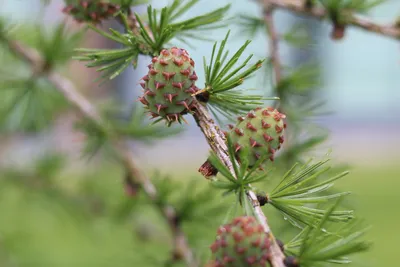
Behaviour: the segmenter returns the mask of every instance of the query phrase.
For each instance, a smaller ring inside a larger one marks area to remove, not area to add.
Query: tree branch
[[[327,18],[327,12],[324,8],[318,7],[307,8],[304,0],[258,0],[265,5],[271,5],[274,7],[284,9],[296,13],[313,17],[320,20]],[[361,29],[399,40],[400,38],[400,28],[393,23],[393,25],[382,25],[365,18],[363,18],[357,15],[352,15],[349,20],[348,24]]]
[[[193,253],[188,244],[186,237],[179,224],[179,218],[174,208],[165,203],[158,203],[158,197],[157,190],[146,175],[140,171],[135,162],[133,153],[122,139],[111,132],[111,141],[120,159],[132,180],[133,183],[139,183],[147,195],[157,207],[164,217],[168,224],[173,236],[174,242],[174,259],[184,259],[188,267],[197,267],[198,263],[195,261]],[[37,51],[18,42],[6,39],[6,43],[11,51],[16,55],[27,62],[35,73],[43,76],[74,106],[87,118],[94,122],[103,129],[108,130],[108,126],[95,107],[77,90],[72,82],[58,73],[51,70],[47,71],[43,69],[43,60],[41,56]]]
[[[263,5],[263,9],[264,19],[266,26],[268,34],[269,44],[269,55],[271,59],[271,62],[273,70],[274,78],[274,83],[275,91],[280,99],[282,99],[282,94],[282,90],[279,90],[281,81],[283,76],[282,73],[282,68],[281,61],[279,55],[279,35],[276,29],[273,17],[274,7],[268,0],[262,0],[264,4]],[[281,112],[285,112],[282,107],[281,102],[283,100],[279,100],[275,102],[275,106],[280,109]],[[288,137],[286,139],[285,147],[288,147]],[[287,136],[287,133],[284,134]]]
[[[266,1],[265,0],[264,9],[264,18],[266,26],[269,36],[269,47],[271,62],[273,68],[275,79],[275,85],[278,85],[280,83],[282,75],[281,70],[281,64],[279,56],[279,50],[278,46],[279,38],[276,30],[275,27],[273,19],[273,6]]]
[[[225,136],[219,127],[215,123],[205,106],[199,102],[195,100],[194,107],[194,111],[193,115],[197,123],[204,135],[211,149],[215,152],[218,157],[229,169],[231,173],[235,176],[235,174],[232,163],[228,155],[228,150]],[[266,217],[262,210],[256,195],[253,191],[248,191],[248,197],[252,204],[255,214],[271,241],[270,254],[271,252],[270,261],[272,267],[284,267],[284,255],[274,237],[270,228]]]

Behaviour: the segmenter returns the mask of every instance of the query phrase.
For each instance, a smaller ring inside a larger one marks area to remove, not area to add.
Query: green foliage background
[[[168,258],[170,237],[168,230],[163,220],[142,197],[127,199],[122,193],[120,178],[123,173],[115,167],[100,169],[95,168],[84,173],[65,173],[51,177],[52,185],[45,185],[40,177],[26,177],[13,172],[2,172],[0,183],[0,262],[3,267],[22,266],[62,267],[67,266],[85,267],[90,266],[153,266],[161,264]],[[374,246],[369,252],[357,255],[351,266],[387,266],[397,262],[397,241],[400,237],[397,228],[400,215],[396,204],[400,199],[397,188],[400,184],[397,174],[399,170],[396,165],[382,167],[360,167],[355,169],[350,176],[339,183],[339,187],[354,192],[353,203],[359,214],[373,225],[367,236],[374,241]],[[195,220],[185,225],[185,230],[188,234],[192,244],[206,253],[215,233],[209,229],[215,229],[223,219],[224,212],[209,214],[211,218]],[[284,232],[285,226],[278,214],[269,217],[275,233],[283,235],[283,240],[292,236]],[[172,179],[182,186],[190,184],[194,178],[201,181],[202,177],[193,177],[193,172],[188,170],[186,176],[184,171]],[[205,183],[198,182],[195,188],[206,187]],[[379,177],[385,177],[386,183],[382,184]],[[208,189],[210,194],[218,193],[214,190]],[[228,205],[217,201],[217,205]],[[195,242],[201,236],[202,242]],[[189,192],[195,196],[197,192]]]
[[[88,164],[86,171],[74,171],[62,166],[68,166],[61,157],[51,154],[45,159],[36,159],[36,164],[19,168],[1,168],[0,173],[0,266],[45,266],[160,266],[167,265],[170,254],[171,237],[164,220],[142,194],[129,198],[123,193],[122,178],[125,174],[118,166],[107,161],[97,165]],[[396,247],[398,238],[397,223],[400,217],[396,204],[400,197],[398,193],[398,167],[395,163],[383,166],[357,166],[350,175],[338,183],[340,190],[353,192],[353,197],[344,205],[355,209],[358,215],[373,226],[368,236],[375,244],[370,252],[356,256],[352,266],[386,266],[397,262]],[[221,192],[210,187],[202,177],[196,175],[196,170],[183,168],[165,183],[161,180],[168,170],[150,176],[164,190],[168,200],[184,212],[185,219],[183,227],[191,246],[203,258],[209,257],[209,246],[214,238],[217,227],[225,221],[226,212],[235,198],[221,198]],[[10,75],[10,70],[19,66],[6,65],[1,67],[2,94],[0,112],[12,117],[2,116],[0,120],[2,132],[9,135],[22,130],[30,133],[42,130],[49,125],[36,119],[33,115],[40,113],[50,117],[42,121],[47,122],[62,112],[65,107],[64,102],[44,79],[32,79],[28,70],[21,68],[21,72]],[[68,59],[76,45],[76,34],[67,40],[63,39],[63,46],[58,45],[62,37],[58,33],[64,29],[60,26],[51,37],[44,38],[45,32],[37,31],[40,38],[23,33],[33,29],[19,29],[13,37],[22,40],[44,52],[49,62],[62,63]],[[297,233],[278,213],[269,207],[264,207],[276,236],[287,242]],[[131,137],[163,137],[160,128],[137,130],[133,127],[121,127],[120,131]],[[39,94],[30,96],[29,101],[38,101],[33,104],[18,102],[27,84],[38,89],[31,91]],[[98,138],[90,145],[92,151],[104,141],[94,125],[86,124],[86,130]],[[311,78],[303,74],[288,76],[306,88]],[[269,181],[258,186],[264,190],[272,188],[280,173],[275,173]],[[1,53],[1,60],[18,64],[11,54]],[[289,86],[284,92],[290,93],[297,90]],[[31,110],[32,107],[41,107],[41,111]],[[8,109],[13,109],[13,114],[8,113]],[[55,66],[62,72],[62,66]],[[62,47],[61,53],[55,49]],[[48,102],[52,96],[56,100]],[[149,174],[154,170],[146,170]],[[168,192],[169,188],[176,192]]]

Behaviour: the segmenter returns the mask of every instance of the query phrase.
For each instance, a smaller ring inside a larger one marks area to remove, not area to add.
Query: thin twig
[[[204,135],[211,149],[215,152],[218,157],[229,169],[231,173],[235,176],[233,165],[229,158],[225,135],[214,121],[208,111],[206,107],[196,100],[194,106],[194,111],[193,115],[197,123]],[[253,191],[248,191],[248,197],[252,204],[256,216],[271,240],[270,256],[271,267],[284,267],[284,255],[275,239],[269,226],[267,218],[262,210],[256,195]]]
[[[130,176],[135,182],[140,184],[144,191],[157,207],[163,215],[168,223],[170,229],[172,233],[174,241],[174,258],[179,259],[183,258],[188,266],[192,267],[196,267],[199,265],[194,258],[193,253],[188,244],[187,239],[179,224],[179,218],[174,208],[164,203],[159,203],[157,191],[155,187],[147,176],[139,170],[134,160],[134,156],[131,150],[121,138],[111,134],[111,141],[119,157]],[[87,118],[91,120],[104,129],[108,129],[106,123],[97,110],[84,96],[80,94],[71,81],[58,73],[51,70],[46,71],[42,71],[41,75],[47,79],[61,94]],[[18,42],[6,39],[8,46],[13,53],[30,64],[32,69],[35,71],[43,66],[43,59],[37,51]]]
[[[271,5],[274,7],[284,9],[296,13],[313,17],[317,19],[322,20],[327,18],[327,11],[323,8],[315,6],[311,8],[306,7],[304,0],[261,0],[259,1],[266,5]],[[352,15],[347,23],[348,24],[358,28],[392,38],[396,39],[400,39],[400,27],[396,26],[395,23],[388,25],[379,24],[370,20],[366,18],[363,18],[357,15]]]
[[[269,4],[268,5],[268,1],[264,1],[264,18],[269,36],[269,47],[271,62],[273,68],[275,81],[275,85],[278,85],[280,83],[282,75],[281,70],[281,65],[279,55],[279,51],[278,47],[279,39],[278,34],[275,28],[273,17],[273,6]]]
[[[268,34],[269,44],[269,53],[273,70],[274,78],[275,82],[274,87],[278,97],[282,99],[282,90],[279,90],[281,81],[283,76],[282,73],[282,68],[281,61],[279,55],[279,35],[276,29],[273,16],[274,6],[267,0],[260,0],[263,1],[263,9],[264,19],[266,26]],[[282,106],[282,100],[281,100],[275,102],[276,108],[279,108],[280,112],[285,113],[285,112]],[[285,146],[287,149],[289,141],[285,141]],[[286,140],[290,140],[288,137]],[[284,134],[287,136],[287,133]]]

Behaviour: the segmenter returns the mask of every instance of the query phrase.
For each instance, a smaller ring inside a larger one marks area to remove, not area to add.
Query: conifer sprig
[[[85,134],[84,147],[82,150],[82,156],[90,160],[101,151],[106,152],[105,154],[113,153],[113,151],[110,142],[110,134],[107,130],[100,126],[96,123],[89,119],[84,118],[75,124],[75,129]]]
[[[269,172],[266,171],[262,172],[257,172],[263,162],[266,160],[267,156],[260,157],[254,165],[249,169],[249,164],[247,154],[249,153],[249,149],[243,148],[243,159],[240,164],[237,163],[236,158],[235,148],[230,137],[228,135],[227,140],[228,152],[230,160],[232,163],[234,171],[234,174],[230,172],[228,168],[224,164],[217,156],[213,151],[208,160],[219,172],[223,176],[224,180],[220,179],[216,179],[212,181],[212,185],[220,189],[224,190],[224,195],[235,193],[242,203],[243,197],[247,191],[252,189],[251,184],[257,183],[263,181],[269,177]]]
[[[135,35],[131,32],[127,34],[124,34],[112,29],[110,29],[111,34],[101,30],[90,24],[89,27],[101,35],[124,46],[123,48],[117,49],[90,49],[82,48],[74,50],[80,55],[73,58],[82,61],[89,62],[85,65],[89,68],[97,68],[97,71],[102,72],[101,77],[103,81],[107,79],[113,79],[119,75],[132,64],[134,68],[136,68],[139,54],[146,55],[152,55],[153,51],[150,46],[149,48],[142,38]],[[121,14],[122,17],[126,18],[125,16]]]
[[[194,6],[200,2],[200,0],[194,0],[186,1],[174,0],[171,6],[170,11],[170,19],[171,23],[170,27],[172,28],[174,33],[174,37],[183,42],[188,43],[185,39],[189,38],[201,40],[210,40],[210,39],[203,37],[207,31],[220,28],[226,26],[226,23],[222,20],[224,20],[228,11],[230,7],[230,4],[214,10],[202,15],[196,16],[192,18],[181,21],[178,20],[182,15],[190,10]]]
[[[119,75],[131,65],[136,69],[139,55],[156,56],[174,37],[184,42],[188,38],[201,38],[199,31],[221,27],[219,23],[224,17],[229,9],[229,5],[190,19],[176,22],[182,15],[198,2],[198,0],[184,1],[175,0],[171,5],[158,10],[149,5],[147,9],[147,16],[144,20],[139,14],[135,13],[139,31],[135,33],[128,25],[127,15],[119,11],[118,15],[121,22],[125,25],[126,33],[122,33],[110,28],[109,33],[99,29],[89,23],[88,27],[99,34],[123,46],[123,48],[115,49],[76,49],[79,55],[75,59],[89,63],[85,66],[97,68],[97,71],[102,72],[102,81],[109,79],[113,79]]]
[[[0,97],[2,100],[0,107],[0,131],[13,132],[19,132],[23,131],[32,132],[37,132],[49,127],[59,113],[66,108],[66,101],[43,76],[49,71],[60,67],[68,61],[73,53],[73,48],[80,42],[82,35],[81,30],[73,33],[69,32],[63,22],[56,25],[53,30],[49,33],[42,28],[36,25],[17,31],[17,29],[0,21],[0,49],[5,48],[5,53],[0,54],[1,61],[8,63],[0,67]],[[19,35],[24,36],[24,30],[29,30],[35,32],[25,41],[30,43],[36,48],[35,53],[31,53],[29,58],[19,58],[18,50],[24,49],[22,46],[10,40]],[[32,69],[28,63],[33,63],[37,64]],[[13,71],[16,69],[20,70],[17,72]]]
[[[346,23],[346,15],[349,15],[348,12],[361,13],[365,13],[369,11],[373,8],[387,1],[388,0],[318,0],[327,10],[330,17],[336,20],[341,23]]]
[[[286,173],[279,184],[267,195],[268,203],[281,212],[285,218],[295,226],[302,228],[306,226],[316,227],[315,220],[318,218],[322,219],[326,211],[315,207],[321,203],[325,203],[331,200],[336,199],[349,194],[349,192],[345,192],[330,194],[322,194],[334,185],[334,182],[348,174],[348,172],[343,172],[332,177],[322,180],[319,178],[325,173],[330,170],[330,167],[321,168],[329,161],[326,160],[311,164],[309,162],[300,167],[296,164]],[[328,218],[331,221],[347,221],[353,218],[353,212],[349,210],[331,212]]]
[[[50,69],[54,66],[59,66],[65,63],[70,60],[74,52],[74,48],[82,41],[84,31],[76,31],[72,33],[67,29],[65,23],[59,23],[53,30],[50,35],[46,34],[46,30],[38,26],[34,28],[36,28],[37,37],[36,38],[37,47],[42,55],[43,57],[44,64],[43,68]]]
[[[221,43],[217,52],[217,46],[217,42],[214,44],[211,55],[210,64],[208,64],[206,59],[204,56],[204,65],[206,90],[212,95],[213,94],[219,93],[233,89],[242,84],[244,80],[262,66],[263,60],[259,60],[254,64],[248,68],[244,69],[252,57],[253,55],[248,56],[240,66],[233,68],[251,41],[246,41],[230,59],[226,62],[229,52],[224,50],[229,37],[230,31],[227,32],[225,39]]]
[[[130,120],[128,122],[111,119],[113,122],[113,127],[120,135],[149,144],[161,139],[168,138],[172,136],[176,136],[183,132],[185,128],[179,127],[165,127],[158,124],[154,125],[147,120],[148,113],[146,112],[137,105],[135,105],[132,112]]]
[[[341,199],[335,201],[337,202],[324,212],[324,216],[317,223],[316,227],[306,227],[294,238],[287,244],[285,246],[285,251],[289,254],[294,255],[299,266],[311,267],[314,266],[324,266],[328,263],[343,264],[352,263],[348,256],[368,250],[372,245],[368,242],[360,240],[365,234],[367,229],[362,227],[359,221],[355,220],[349,223],[343,224],[336,230],[330,230],[329,219],[335,211]]]
[[[320,0],[320,2],[325,8],[327,12],[327,17],[332,21],[333,27],[332,31],[331,36],[334,40],[342,39],[345,33],[346,25],[350,23],[355,13],[365,13],[374,7],[386,1],[387,0],[371,0],[373,1],[365,0],[351,0],[353,1],[345,0]]]
[[[217,214],[222,214],[226,211],[226,206],[218,200],[218,196],[215,191],[215,188],[209,186],[209,185],[203,188],[201,186],[198,179],[194,179],[186,185],[187,186],[178,194],[180,195],[177,200],[173,202],[176,209],[177,216],[181,222],[189,223],[195,221],[202,221],[207,222],[209,219]]]
[[[179,18],[193,6],[200,1],[198,0],[184,1],[176,0],[170,5],[162,8],[160,12],[149,4],[147,11],[147,26],[137,13],[135,13],[136,18],[140,26],[140,34],[145,42],[157,53],[160,51],[175,37],[179,38],[181,41],[185,41],[185,38],[193,38],[202,39],[199,33],[194,34],[192,32],[212,29],[222,27],[219,23],[222,20],[230,6],[228,5],[205,14],[190,19],[177,22],[175,21]]]
[[[37,132],[47,128],[59,113],[66,108],[66,101],[56,92],[52,86],[42,79],[30,78],[20,78],[17,80],[10,80],[0,85],[0,96],[2,99],[2,104],[0,107],[0,113],[5,115],[0,117],[0,131],[13,132],[25,131],[30,132]]]
[[[263,19],[262,18],[251,15],[247,15],[240,14],[238,17],[237,24],[239,28],[240,26],[241,32],[247,33],[249,38],[254,38],[257,32],[264,29],[265,27],[265,23]]]
[[[248,78],[261,67],[264,60],[259,60],[250,66],[246,66],[254,55],[249,56],[239,65],[236,64],[251,41],[246,41],[235,53],[235,54],[228,59],[229,51],[224,50],[229,37],[230,33],[229,30],[224,39],[220,44],[217,51],[217,42],[214,44],[209,64],[204,56],[203,59],[205,78],[205,88],[197,93],[197,98],[201,101],[206,102],[213,109],[212,112],[217,115],[215,111],[219,112],[224,116],[229,119],[236,115],[245,113],[255,108],[255,107],[263,104],[262,100],[278,99],[276,98],[267,98],[261,95],[248,95],[249,90],[233,90],[243,84],[244,80]]]
[[[124,120],[117,118],[117,110],[105,110],[102,112],[102,116],[107,124],[111,132],[103,126],[100,126],[87,119],[84,119],[75,124],[75,128],[85,134],[85,140],[84,142],[85,146],[83,150],[83,156],[90,159],[101,151],[105,152],[112,153],[112,146],[110,143],[110,139],[116,135],[125,137],[137,141],[149,144],[161,139],[162,139],[177,135],[183,131],[183,128],[178,128],[164,127],[160,125],[154,125],[150,123],[146,116],[147,113],[137,105],[135,105],[131,114],[131,116],[128,120]]]
[[[325,133],[321,134],[310,134],[310,136],[302,138],[304,139],[293,140],[289,147],[286,148],[278,157],[278,159],[285,163],[289,167],[297,162],[303,164],[305,164],[304,156],[314,148],[319,145],[326,141],[329,136]],[[301,130],[299,126],[298,129],[295,129],[293,134],[290,134],[290,136],[296,135],[296,132]]]

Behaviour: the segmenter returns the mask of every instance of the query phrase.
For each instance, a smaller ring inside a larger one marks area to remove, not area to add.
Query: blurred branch
[[[134,160],[134,156],[132,152],[126,144],[124,140],[114,134],[110,133],[110,140],[124,165],[133,183],[139,183],[147,195],[158,208],[165,218],[173,235],[174,243],[174,259],[184,259],[188,266],[193,267],[197,267],[198,265],[189,246],[185,235],[180,226],[178,217],[174,208],[165,203],[159,203],[157,191],[155,187],[147,176],[139,170]],[[95,107],[77,90],[72,82],[58,73],[44,68],[44,61],[37,51],[16,41],[6,39],[7,45],[14,54],[24,60],[31,65],[33,72],[44,77],[74,106],[87,118],[91,120],[104,129],[109,131],[109,127],[100,115]]]
[[[284,9],[296,13],[313,17],[320,20],[327,18],[327,11],[323,8],[315,6],[311,7],[312,8],[307,7],[304,0],[259,0],[259,2],[266,6],[270,5],[273,7]],[[355,15],[351,15],[347,23],[348,24],[365,30],[396,39],[400,39],[400,28],[393,23],[393,25],[384,25],[376,23],[368,19]]]
[[[274,7],[272,4],[268,3],[268,1],[264,1],[263,11],[265,23],[268,35],[269,43],[269,54],[272,66],[274,79],[276,91],[277,96],[281,99],[275,102],[276,107],[280,107],[281,112],[285,113],[282,107],[281,101],[284,101],[281,90],[277,90],[280,86],[283,77],[282,72],[282,68],[281,61],[279,55],[279,35],[276,29],[273,17]],[[286,138],[286,142],[285,146],[288,147],[289,142],[289,138]],[[289,134],[285,133],[286,137]]]
[[[209,145],[219,158],[229,169],[231,173],[235,176],[233,166],[228,154],[228,149],[226,143],[225,136],[219,127],[215,123],[205,106],[204,106],[199,102],[195,100],[194,109],[195,109],[193,115],[197,123],[204,135]],[[272,232],[268,224],[267,218],[262,210],[256,195],[253,191],[248,191],[247,195],[252,204],[255,213],[264,230],[268,235],[271,241],[270,254],[270,262],[272,267],[283,267],[285,266],[283,262],[285,257],[274,237]]]
[[[269,36],[269,51],[275,78],[275,85],[278,85],[280,83],[282,75],[281,70],[281,63],[279,57],[279,50],[278,46],[279,38],[276,30],[275,27],[273,19],[273,6],[266,1],[265,0],[264,9],[264,19]]]

